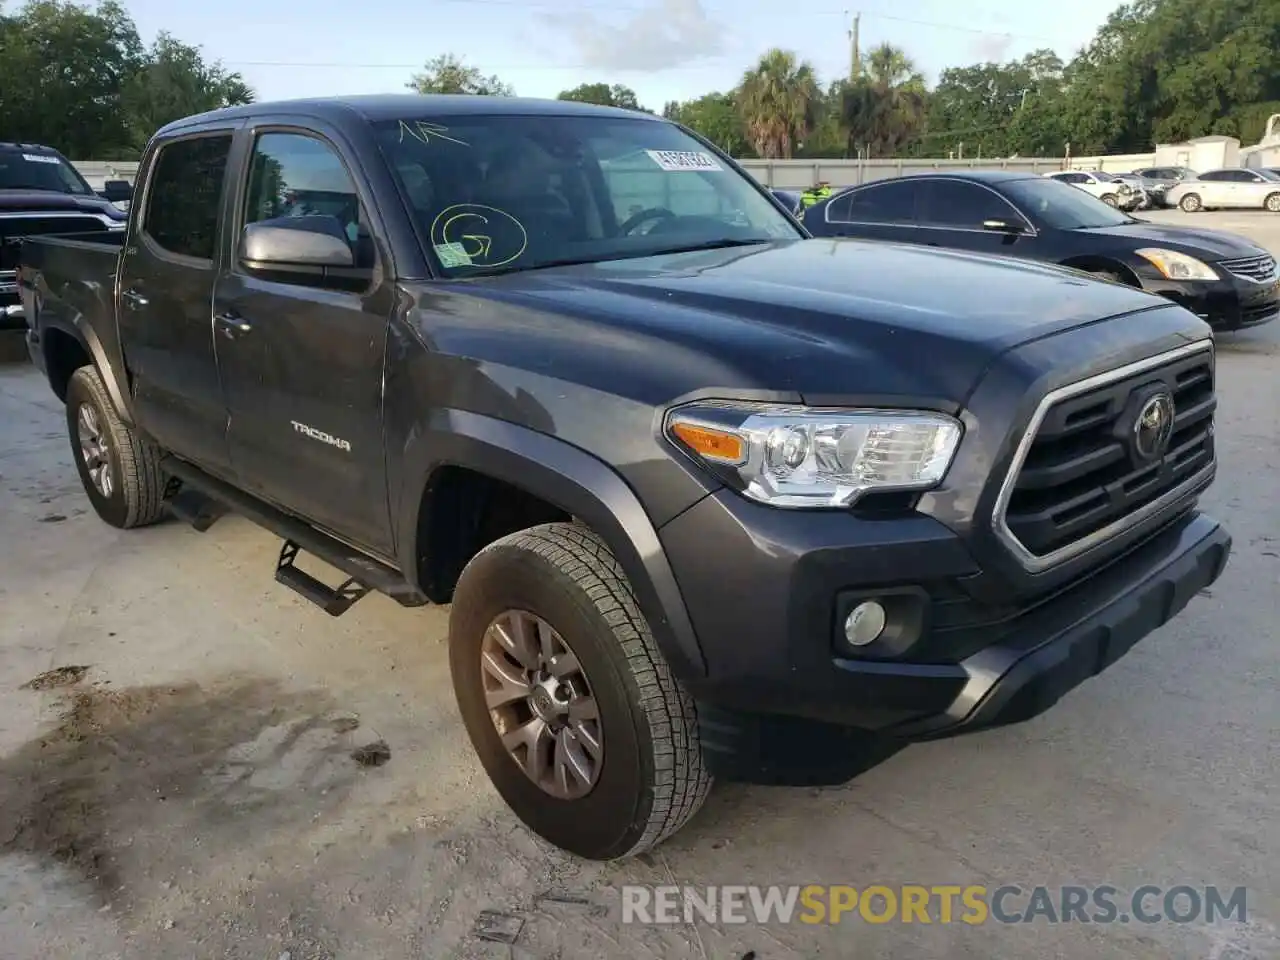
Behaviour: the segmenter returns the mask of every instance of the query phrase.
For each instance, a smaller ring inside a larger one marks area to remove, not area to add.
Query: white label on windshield
[[[42,163],[54,165],[60,165],[61,162],[59,158],[55,156],[24,154],[22,155],[24,160],[35,163]]]
[[[435,244],[434,248],[443,266],[447,268],[452,268],[473,265],[471,258],[463,244],[456,242]]]
[[[652,150],[644,151],[664,170],[673,172],[686,171],[720,171],[724,168],[710,155],[704,152]]]

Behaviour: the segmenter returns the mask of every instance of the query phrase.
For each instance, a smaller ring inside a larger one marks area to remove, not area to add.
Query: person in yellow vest
[[[820,180],[816,185],[806,190],[801,196],[802,208],[807,208],[824,199],[832,195],[833,191],[828,182],[824,180]]]

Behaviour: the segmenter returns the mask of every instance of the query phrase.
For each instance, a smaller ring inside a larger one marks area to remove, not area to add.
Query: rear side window
[[[935,180],[922,183],[920,220],[927,225],[971,229],[980,229],[986,220],[1003,220],[1020,223],[1021,218],[1009,204],[995,193],[981,186],[964,182]]]
[[[916,184],[899,181],[890,181],[883,184],[859,188],[829,202],[827,217],[829,222],[894,224],[913,223],[915,219]]]
[[[161,148],[152,172],[142,230],[161,248],[170,253],[206,260],[213,260],[218,220],[227,163],[233,137],[228,134],[174,141]]]

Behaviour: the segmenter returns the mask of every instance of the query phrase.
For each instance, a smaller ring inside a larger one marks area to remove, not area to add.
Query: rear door
[[[917,189],[915,180],[886,180],[852,189],[836,196],[826,203],[820,214],[816,209],[804,222],[809,223],[816,217],[820,218],[816,231],[820,236],[859,237],[913,243],[928,243],[932,241],[918,229],[915,210]]]
[[[229,436],[232,458],[242,485],[259,496],[367,548],[389,555],[393,549],[387,495],[382,424],[383,360],[395,291],[389,264],[380,262],[371,198],[353,173],[358,167],[345,141],[330,128],[306,129],[284,123],[262,123],[245,131],[245,154],[234,209],[229,214],[228,262],[217,282],[213,307],[219,360],[230,418]],[[319,215],[335,218],[351,245],[359,277],[270,271],[245,263],[238,242],[245,225],[269,219]]]
[[[228,477],[232,474],[226,436],[227,416],[213,344],[211,303],[219,244],[219,213],[223,202],[234,132],[229,126],[166,139],[150,157],[143,194],[136,203],[136,219],[122,261],[117,309],[123,349],[132,380],[133,401],[140,423],[162,446],[216,474]]]

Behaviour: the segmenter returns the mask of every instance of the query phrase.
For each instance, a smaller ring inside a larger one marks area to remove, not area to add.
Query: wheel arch
[[[40,346],[45,362],[45,370],[51,387],[60,400],[65,402],[67,387],[75,370],[82,366],[93,365],[99,372],[116,413],[126,425],[133,425],[128,395],[109,360],[106,349],[88,319],[82,315],[77,315],[74,320],[45,322],[40,325]]]
[[[1130,286],[1141,287],[1141,282],[1133,269],[1121,261],[1107,256],[1095,254],[1088,254],[1069,258],[1061,262],[1063,266],[1086,272],[1105,272],[1114,273]]]
[[[449,411],[444,427],[417,433],[404,451],[396,524],[398,562],[411,584],[436,600],[453,586],[423,583],[423,562],[439,533],[437,518],[447,513],[434,498],[460,470],[507,486],[587,525],[606,542],[627,575],[640,608],[677,677],[705,677],[706,668],[683,597],[656,530],[639,499],[622,477],[603,461],[563,441],[516,424],[465,411]]]

